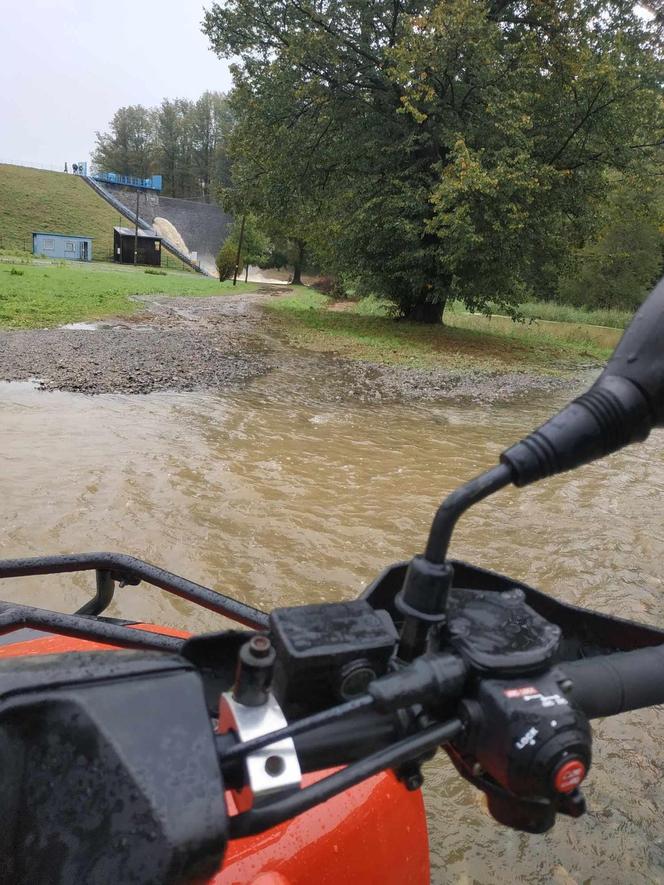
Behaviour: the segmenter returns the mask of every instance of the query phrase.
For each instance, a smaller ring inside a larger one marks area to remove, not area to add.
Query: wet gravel
[[[144,298],[142,313],[134,318],[61,328],[0,331],[0,381],[35,380],[43,390],[59,389],[90,394],[111,393],[146,393],[162,390],[222,389],[245,383],[280,367],[306,385],[313,374],[324,381],[330,400],[352,398],[367,402],[386,400],[432,400],[459,398],[496,402],[538,390],[549,390],[568,385],[572,381],[524,373],[468,374],[374,364],[293,350],[275,335],[270,319],[259,306],[272,293],[262,292],[252,295],[203,298]]]
[[[93,332],[62,330],[21,331],[0,334],[0,377],[5,380],[38,379],[40,388],[93,393],[144,393],[164,389],[185,390],[219,387],[246,381],[269,370],[269,363],[257,357],[248,358],[223,351],[213,336],[197,334],[181,329],[173,332],[109,328]]]
[[[507,400],[536,391],[549,391],[574,386],[578,379],[545,376],[514,372],[493,374],[474,372],[464,374],[396,366],[384,366],[368,363],[352,363],[352,383],[347,394],[367,401],[400,400],[437,401],[443,399],[463,399],[487,403]]]
[[[129,320],[106,321],[95,324],[80,324],[79,328],[62,328],[0,332],[0,379],[8,381],[35,379],[42,389],[53,390],[58,389],[92,394],[107,393],[145,393],[161,390],[186,390],[223,388],[243,383],[269,371],[272,365],[266,357],[255,351],[252,325],[247,316],[251,303],[228,298],[178,299],[145,300],[145,313]]]

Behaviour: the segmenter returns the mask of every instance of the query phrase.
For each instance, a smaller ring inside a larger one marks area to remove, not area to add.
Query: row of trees
[[[308,253],[322,269],[350,283],[356,291],[372,291],[390,300],[401,315],[424,321],[440,322],[446,302],[453,297],[478,310],[491,303],[514,315],[523,299],[563,297],[576,302],[614,304],[637,300],[662,266],[662,202],[660,186],[664,124],[661,16],[644,17],[629,0],[366,0],[228,0],[207,10],[203,27],[219,57],[233,59],[234,88],[227,105],[234,121],[227,145],[231,171],[222,198],[239,215],[250,212],[272,239],[285,239],[300,264]]]
[[[158,108],[148,108],[138,105],[121,108],[115,113],[107,132],[97,133],[93,161],[98,170],[139,177],[162,174],[165,195],[211,201],[227,173],[225,143],[231,124],[231,111],[225,95],[218,92],[206,92],[196,101],[181,99],[165,99]]]

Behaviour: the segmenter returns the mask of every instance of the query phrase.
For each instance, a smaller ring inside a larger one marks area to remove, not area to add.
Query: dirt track
[[[515,373],[490,376],[377,365],[292,350],[275,334],[272,320],[261,308],[261,304],[279,291],[264,289],[253,295],[188,298],[155,297],[142,299],[146,309],[130,319],[104,321],[89,327],[7,331],[0,332],[0,381],[36,379],[43,389],[59,389],[89,393],[145,393],[158,390],[222,389],[248,381],[281,366],[305,383],[312,373],[324,378],[329,397],[336,400],[348,397],[373,402],[385,399],[432,400],[461,397],[489,401],[503,400],[534,390],[550,389],[564,383],[547,377]]]

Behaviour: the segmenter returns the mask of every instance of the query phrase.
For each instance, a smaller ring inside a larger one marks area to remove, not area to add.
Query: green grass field
[[[196,296],[234,294],[256,290],[256,285],[240,283],[234,288],[230,280],[223,283],[195,274],[167,271],[158,274],[146,273],[144,268],[108,264],[48,263],[12,263],[2,260],[0,264],[0,328],[38,328],[79,321],[100,319],[111,316],[128,316],[141,310],[141,304],[131,300],[131,296],[159,294],[174,296]]]
[[[116,211],[101,198],[78,175],[50,172],[29,168],[0,164],[0,248],[6,251],[20,249],[30,252],[32,248],[32,232],[41,230],[94,237],[93,254],[104,255],[112,252],[113,226],[128,223]]]
[[[459,371],[501,372],[514,371],[564,375],[583,366],[599,364],[605,361],[619,337],[621,331],[614,329],[601,330],[599,337],[595,335],[594,327],[581,324],[549,323],[516,323],[501,317],[488,318],[462,312],[458,306],[445,314],[446,325],[428,326],[393,319],[387,316],[384,304],[371,299],[333,305],[327,297],[313,290],[295,287],[293,295],[270,301],[267,305],[293,344],[317,351],[334,352],[351,359],[360,359],[383,364],[394,364]]]
[[[0,164],[0,254],[22,256],[32,252],[32,231],[50,231],[64,234],[89,236],[93,238],[93,259],[105,261],[113,254],[113,226],[131,226],[131,222],[115,210],[90,188],[80,176],[11,165]],[[161,260],[165,265],[189,271],[176,257],[167,252],[165,246]]]
[[[522,303],[519,308],[524,321],[539,320],[546,322],[596,326],[612,329],[625,329],[633,317],[633,312],[609,309],[601,309],[593,310],[550,302],[533,302]],[[367,297],[355,303],[354,311],[361,315],[384,316],[389,315],[389,306],[385,301],[372,297]],[[460,302],[452,302],[446,307],[444,321],[453,324],[452,315],[457,317],[461,314],[471,315]],[[496,309],[491,311],[492,319],[500,316],[500,312]],[[472,316],[483,316],[475,314]]]
[[[612,309],[601,309],[593,310],[549,302],[528,302],[521,305],[520,310],[525,319],[538,319],[546,321],[576,324],[587,324],[619,329],[624,329],[630,323],[634,312]]]

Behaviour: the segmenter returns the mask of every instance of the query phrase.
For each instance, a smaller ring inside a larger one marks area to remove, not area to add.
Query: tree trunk
[[[248,272],[249,266],[248,261],[245,266],[245,283],[248,282]]]
[[[445,306],[445,300],[438,302],[421,302],[413,306],[408,313],[405,318],[411,321],[428,324],[438,324],[442,323],[442,318]]]
[[[292,284],[295,285],[302,285],[301,275],[304,258],[305,244],[303,240],[297,240],[295,241],[297,249],[294,262]]]

